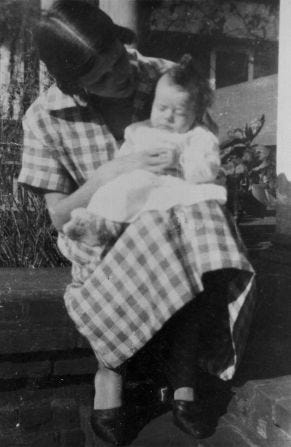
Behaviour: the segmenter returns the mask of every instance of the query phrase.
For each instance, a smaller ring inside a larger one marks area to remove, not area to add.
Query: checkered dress
[[[22,162],[22,167],[18,181],[43,192],[53,191],[68,194],[72,192],[84,183],[94,172],[101,165],[114,157],[120,146],[108,128],[96,103],[94,107],[77,97],[73,97],[63,94],[56,86],[52,86],[36,100],[28,110],[23,120],[24,136],[24,148]],[[156,81],[165,70],[174,63],[160,59],[143,57],[135,50],[129,50],[129,58],[132,65],[136,67],[137,73],[137,86],[133,104],[132,122],[140,121],[149,117]]]
[[[65,292],[65,302],[69,313],[79,330],[89,341],[98,359],[109,367],[115,368],[144,346],[174,313],[203,290],[203,273],[226,268],[235,268],[239,273],[229,285],[228,300],[228,337],[225,332],[200,358],[201,366],[224,379],[231,379],[242,353],[248,331],[254,304],[253,294],[254,272],[246,258],[240,241],[223,209],[217,202],[209,201],[186,207],[177,206],[165,212],[155,211],[147,212],[130,225],[124,227],[124,231],[116,243],[100,255],[96,256],[93,248],[80,245],[74,253],[73,275],[74,279]],[[71,97],[62,94],[56,87],[52,87],[29,108],[24,121],[24,148],[22,168],[19,181],[42,191],[70,193],[85,182],[92,173],[103,163],[113,158],[119,146],[105,124],[99,111]],[[133,121],[147,118],[157,78],[171,63],[156,59],[143,58],[133,50],[129,56],[137,68],[139,81],[135,98]],[[63,251],[70,257],[70,243],[62,238]],[[85,278],[79,275],[85,268],[88,273]]]
[[[113,247],[106,252],[100,262],[98,256],[95,263],[85,250],[78,253],[84,256],[78,261],[86,263],[86,255],[90,265],[91,272],[83,283],[75,282],[68,286],[65,295],[65,300],[68,311],[80,331],[89,341],[98,358],[106,365],[113,368],[119,366],[148,342],[152,337],[175,312],[203,291],[202,277],[204,273],[229,268],[238,269],[238,274],[229,285],[227,298],[228,306],[228,331],[223,331],[213,345],[199,358],[202,367],[226,380],[232,377],[242,354],[248,331],[254,304],[253,293],[254,271],[243,253],[241,242],[224,209],[216,201],[208,201],[185,207],[177,206],[165,212],[155,211],[147,212],[126,228]]]

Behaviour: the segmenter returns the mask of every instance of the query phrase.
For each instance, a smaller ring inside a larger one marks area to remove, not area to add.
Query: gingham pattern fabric
[[[230,285],[229,316],[230,339],[221,342],[221,349],[207,353],[201,358],[201,365],[226,379],[232,376],[242,351],[247,334],[254,301],[252,297],[253,272],[225,219],[222,208],[215,202],[203,202],[184,209],[177,207],[165,212],[148,212],[127,227],[113,247],[107,247],[108,252],[104,253],[101,263],[97,262],[101,254],[84,246],[78,246],[77,260],[73,267],[73,274],[80,279],[72,283],[66,291],[65,300],[69,313],[79,329],[89,340],[98,358],[110,367],[118,366],[140,349],[175,311],[197,295],[202,289],[202,276],[204,272],[229,267],[237,268],[241,272],[238,279]],[[39,97],[27,112],[24,121],[24,144],[23,161],[19,181],[42,191],[69,193],[84,183],[101,164],[113,158],[119,146],[103,120],[101,113],[79,99],[62,94],[56,87],[52,87]],[[157,59],[144,58],[134,51],[130,51],[130,58],[137,68],[138,82],[134,103],[133,122],[148,118],[156,81],[160,75],[172,63]],[[81,277],[85,270],[87,276]]]
[[[208,351],[204,351],[200,361],[202,367],[224,379],[230,379],[233,375],[242,353],[248,331],[254,304],[253,291],[254,272],[244,254],[240,239],[233,226],[228,225],[225,211],[215,200],[186,207],[177,206],[165,212],[155,211],[145,213],[138,219],[127,227],[113,247],[104,254],[101,263],[97,257],[95,263],[85,249],[82,262],[84,267],[86,256],[90,264],[90,273],[83,284],[78,280],[67,287],[65,301],[69,313],[80,331],[89,341],[99,360],[109,367],[116,368],[146,344],[170,317],[185,304],[196,297],[203,290],[202,277],[204,273],[221,269],[230,268],[238,269],[238,275],[229,285],[228,298],[228,337],[223,333],[221,339],[216,339],[215,350],[212,345]]]
[[[18,181],[45,192],[50,191],[65,193],[70,193],[85,182],[89,177],[100,165],[113,158],[120,145],[109,130],[96,103],[94,107],[80,98],[64,95],[56,86],[52,86],[49,90],[40,96],[27,111],[23,122],[24,134],[24,147],[21,172]],[[143,57],[135,50],[129,50],[129,57],[132,64],[137,68],[137,87],[133,104],[132,122],[143,120],[149,116],[151,103],[153,98],[156,81],[165,70],[174,63],[160,59]]]

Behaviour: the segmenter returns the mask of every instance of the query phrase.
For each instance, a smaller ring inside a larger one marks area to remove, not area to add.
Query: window
[[[275,74],[278,72],[278,48],[273,46],[273,47],[267,47],[263,47],[265,48],[260,47],[256,49],[255,53],[254,74],[254,78],[258,78],[264,76]]]
[[[210,76],[211,82],[214,88],[220,88],[252,80],[257,78],[274,74],[278,72],[278,45],[274,42],[266,42],[266,41],[256,46],[243,47],[238,48],[230,43],[228,47],[224,46],[216,49],[212,49],[210,57]]]
[[[216,66],[215,70],[216,88],[224,87],[227,86],[247,81],[248,79],[249,54],[245,52],[241,52],[217,50],[216,53]]]

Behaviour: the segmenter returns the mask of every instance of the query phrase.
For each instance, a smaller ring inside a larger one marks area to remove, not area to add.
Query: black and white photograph
[[[0,0],[0,447],[291,447],[291,29],[291,0]]]

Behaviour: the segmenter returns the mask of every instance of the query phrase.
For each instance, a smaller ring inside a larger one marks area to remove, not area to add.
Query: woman
[[[114,444],[127,443],[128,424],[122,398],[123,370],[127,360],[142,348],[165,355],[162,360],[165,371],[174,390],[173,412],[175,424],[196,438],[207,436],[211,427],[201,415],[201,408],[195,388],[198,348],[204,352],[198,362],[207,369],[225,379],[231,378],[238,362],[249,323],[252,305],[251,294],[253,272],[227,222],[224,210],[215,202],[203,203],[192,208],[172,210],[168,213],[150,212],[126,228],[114,246],[108,248],[101,263],[95,263],[93,249],[81,245],[73,266],[74,281],[66,290],[65,301],[69,313],[81,333],[87,337],[99,361],[99,366],[95,379],[94,408],[91,421],[95,433],[105,440]],[[101,10],[83,1],[61,0],[54,5],[38,26],[35,35],[40,55],[57,84],[39,97],[27,112],[24,121],[24,155],[19,181],[44,194],[51,218],[60,235],[60,246],[70,258],[70,244],[62,235],[62,228],[75,208],[86,207],[92,195],[99,187],[120,174],[141,168],[154,173],[162,173],[172,162],[171,151],[158,147],[153,150],[115,158],[125,128],[128,124],[148,117],[157,78],[173,63],[158,59],[144,58],[135,51],[126,51],[122,41],[124,34]],[[229,339],[218,346],[207,337],[205,346],[198,342],[198,320],[205,311],[210,322],[215,306],[226,326],[223,335]],[[85,280],[79,275],[80,267],[85,262],[91,267],[91,276]],[[200,299],[191,300],[204,290],[203,306],[199,306]],[[166,349],[156,350],[157,344],[162,344]],[[190,227],[188,221],[198,223]]]

